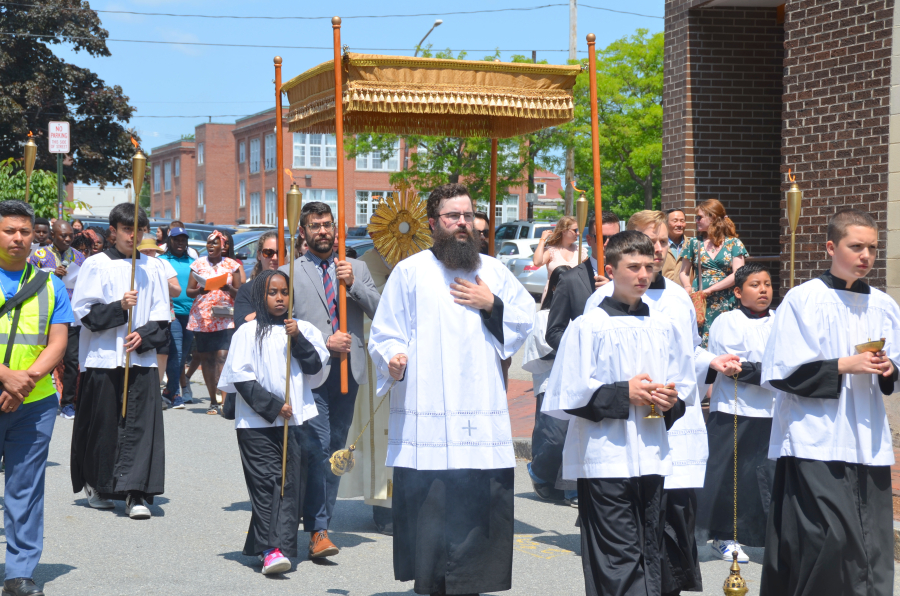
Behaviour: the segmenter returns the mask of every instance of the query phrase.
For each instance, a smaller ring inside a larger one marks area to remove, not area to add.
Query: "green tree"
[[[76,52],[83,51],[94,57],[111,56],[106,44],[107,31],[101,27],[100,19],[85,0],[47,0],[29,4],[0,5],[0,31],[7,33],[0,44],[0,157],[19,157],[22,152],[21,143],[31,130],[35,134],[38,147],[36,168],[53,171],[56,167],[55,156],[48,153],[47,135],[48,121],[69,121],[72,138],[71,163],[64,166],[64,177],[70,181],[76,180],[87,183],[119,183],[130,176],[129,158],[134,151],[128,138],[137,134],[123,127],[135,113],[121,87],[109,86],[93,72],[65,61],[54,54],[52,46],[65,43]]]
[[[58,211],[57,178],[56,173],[37,169],[33,169],[29,194],[29,202],[35,210],[36,216],[48,218],[56,217]],[[24,169],[12,157],[0,162],[0,200],[25,200],[26,177]],[[64,193],[64,207],[69,210],[84,206],[83,203],[65,200],[65,190]]]
[[[660,208],[662,151],[663,33],[650,35],[647,30],[638,29],[634,35],[617,40],[597,53],[599,142],[601,154],[603,206],[626,218],[637,210]],[[579,189],[588,191],[589,200],[593,202],[593,173],[590,126],[590,104],[587,72],[580,74],[575,89],[576,115],[574,121],[562,128],[571,127],[576,133],[576,176]]]

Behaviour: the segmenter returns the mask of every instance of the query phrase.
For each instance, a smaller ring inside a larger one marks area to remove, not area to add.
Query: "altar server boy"
[[[563,479],[577,479],[586,594],[660,595],[664,518],[663,480],[673,469],[666,428],[685,413],[685,400],[693,400],[693,354],[684,347],[689,342],[667,316],[651,309],[642,299],[654,275],[654,246],[642,232],[628,231],[612,236],[606,248],[606,274],[616,284],[612,296],[604,298],[598,307],[571,322],[560,344],[542,411],[570,422],[563,454]],[[647,418],[652,404],[665,419]]]
[[[775,464],[768,457],[768,445],[771,432],[774,392],[760,386],[762,357],[772,329],[773,314],[769,309],[773,297],[772,282],[769,272],[759,263],[749,263],[736,270],[734,292],[740,304],[738,309],[720,315],[710,328],[708,350],[717,355],[731,354],[740,357],[741,369],[736,379],[710,369],[706,379],[713,382],[708,423],[709,455],[703,488],[699,491],[698,526],[714,539],[713,548],[723,560],[732,561],[732,552],[737,550],[739,563],[750,562],[740,545],[763,547]],[[733,540],[734,506],[734,443],[735,423],[738,437],[738,489],[737,530],[739,543]]]
[[[312,391],[325,381],[323,364],[330,355],[321,334],[310,322],[288,319],[288,277],[281,271],[268,270],[259,273],[253,286],[251,299],[256,307],[256,318],[242,325],[234,335],[218,386],[221,391],[237,394],[235,405],[235,424],[246,484],[251,501],[252,515],[243,551],[243,555],[259,557],[263,561],[262,574],[281,574],[292,567],[288,557],[296,557],[302,475],[299,436],[290,432],[283,496],[281,486],[284,422],[296,427],[318,414]],[[288,334],[291,339],[291,404],[285,401],[286,371],[286,353]]]
[[[900,309],[893,299],[862,281],[876,260],[878,240],[877,223],[865,212],[849,209],[837,212],[828,225],[826,250],[831,259],[830,271],[789,291],[777,310],[762,364],[762,387],[776,390],[769,455],[777,460],[768,524],[760,593],[784,596],[805,594],[890,595],[893,590],[894,561],[890,465],[894,463],[891,436],[882,396],[897,391],[897,364],[900,360]],[[885,338],[884,348],[874,353],[859,345]]]

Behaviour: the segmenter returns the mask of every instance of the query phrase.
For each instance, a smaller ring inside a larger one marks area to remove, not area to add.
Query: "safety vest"
[[[51,275],[44,286],[34,295],[22,303],[10,361],[10,370],[25,370],[32,365],[47,346],[52,312],[55,302],[54,289]],[[50,373],[39,380],[23,403],[30,403],[54,395],[56,391]],[[0,317],[0,362],[4,356],[9,340],[15,309]],[[20,289],[37,273],[38,269],[29,265],[23,274],[18,287]],[[5,303],[5,295],[0,291],[0,307]]]

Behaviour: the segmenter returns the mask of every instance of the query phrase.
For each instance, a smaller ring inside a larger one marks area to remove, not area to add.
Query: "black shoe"
[[[5,581],[2,592],[2,596],[44,596],[44,592],[37,587],[31,578],[13,578]]]
[[[377,532],[389,536],[393,535],[393,523],[392,509],[378,506],[373,506],[373,520],[375,524]]]
[[[544,500],[557,501],[563,501],[565,497],[564,491],[555,488],[553,484],[549,483],[537,483],[532,480],[533,487],[535,492],[538,497]]]

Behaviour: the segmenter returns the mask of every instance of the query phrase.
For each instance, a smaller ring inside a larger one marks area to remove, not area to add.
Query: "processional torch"
[[[134,201],[134,211],[131,265],[131,275],[130,290],[133,291],[135,286],[135,276],[138,244],[137,237],[139,230],[139,199],[145,172],[147,159],[140,149],[139,145],[132,136],[131,141],[137,150],[132,159],[132,185]],[[126,351],[123,390],[122,417],[126,417],[127,409],[128,387],[130,364],[130,352]],[[133,319],[133,309],[129,307],[127,330],[126,337],[132,333]]]
[[[34,141],[33,134],[29,131],[28,137],[24,147],[24,168],[26,175],[26,180],[25,197],[24,202],[28,203],[30,195],[30,184],[36,157],[37,146]]]
[[[573,185],[573,189],[581,194],[580,198],[576,201],[576,212],[577,226],[579,231],[578,246],[578,253],[577,262],[581,263],[583,260],[582,256],[583,252],[582,246],[588,214],[588,202],[584,197],[585,192],[578,189]]]
[[[302,195],[296,183],[292,183],[290,189],[286,194],[286,207],[288,224],[290,229],[290,244],[287,250],[289,266],[289,292],[287,313],[289,318],[293,318],[294,281],[294,244],[299,222],[302,204]],[[285,403],[291,407],[291,337],[287,334],[286,351],[286,370]],[[282,461],[281,495],[283,499],[286,478],[289,420],[284,418],[284,435]]]
[[[791,187],[786,193],[787,214],[789,226],[791,231],[790,250],[790,280],[789,289],[794,287],[795,271],[795,243],[796,231],[799,221],[802,198],[802,192],[796,182],[789,168],[789,176],[791,183]]]

